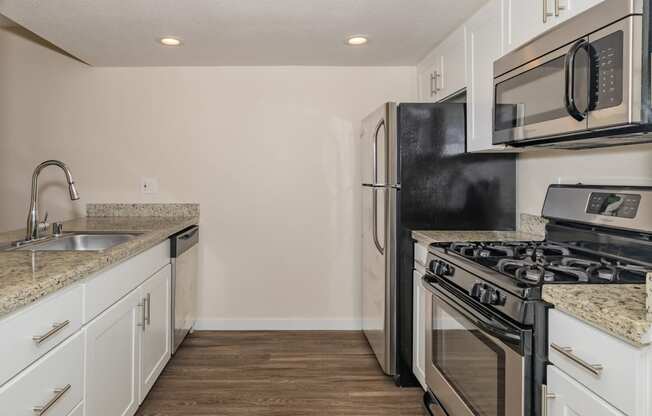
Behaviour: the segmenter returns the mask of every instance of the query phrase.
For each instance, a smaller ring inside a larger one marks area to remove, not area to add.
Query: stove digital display
[[[641,196],[636,194],[595,193],[591,193],[586,212],[592,214],[632,219],[635,218],[641,201]]]

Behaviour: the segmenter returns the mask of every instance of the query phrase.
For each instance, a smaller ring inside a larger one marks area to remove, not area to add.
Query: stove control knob
[[[454,268],[446,263],[442,261],[438,260],[433,260],[430,264],[430,269],[435,275],[440,276],[452,276],[454,273]]]
[[[482,304],[489,305],[503,305],[506,300],[504,295],[500,293],[500,291],[490,286],[485,286],[481,294],[479,299]]]
[[[477,300],[480,300],[484,291],[483,284],[481,283],[475,283],[472,287],[470,295],[471,295],[471,297]]]

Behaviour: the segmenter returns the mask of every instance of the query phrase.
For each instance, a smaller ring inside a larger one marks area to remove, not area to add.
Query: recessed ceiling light
[[[369,42],[367,36],[363,35],[356,35],[348,37],[346,41],[348,45],[355,46],[360,46],[365,44]]]
[[[166,46],[177,46],[181,45],[181,40],[177,38],[171,37],[163,37],[159,39],[160,43]]]

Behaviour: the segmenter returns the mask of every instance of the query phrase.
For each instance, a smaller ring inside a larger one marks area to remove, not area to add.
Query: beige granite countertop
[[[445,231],[423,230],[412,231],[412,238],[421,243],[427,245],[439,242],[485,241],[538,241],[543,239],[542,235],[519,231]]]
[[[130,231],[143,233],[132,240],[101,252],[44,252],[18,251],[0,252],[0,317],[12,312],[66,286],[159,244],[173,234],[191,225],[198,223],[198,217],[144,217],[88,217],[64,222],[64,231]],[[0,245],[20,238],[24,235],[24,231],[0,233]]]
[[[646,288],[644,284],[630,285],[602,285],[588,284],[570,285],[543,285],[543,299],[552,304],[558,309],[605,331],[636,346],[642,346],[652,343],[652,335],[651,324],[646,315]]]

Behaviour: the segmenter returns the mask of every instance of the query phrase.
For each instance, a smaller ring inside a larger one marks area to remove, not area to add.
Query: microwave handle
[[[566,55],[564,64],[565,80],[565,106],[569,115],[578,121],[582,121],[586,118],[587,110],[583,112],[578,109],[575,100],[575,90],[574,86],[575,82],[575,59],[578,52],[584,48],[588,48],[589,42],[585,39],[580,39],[570,48]]]

